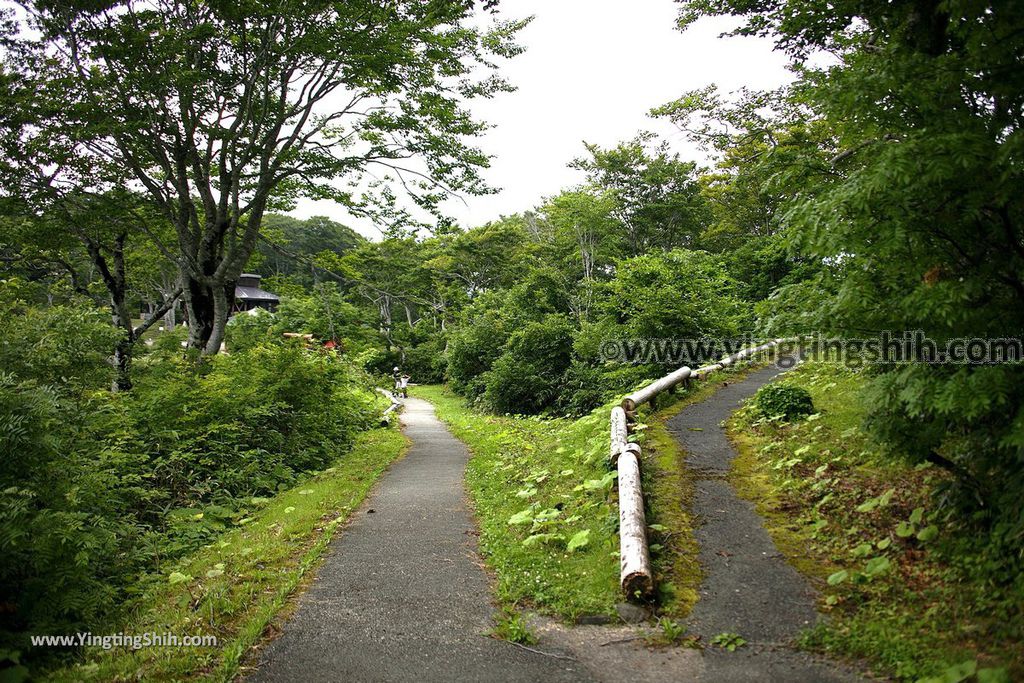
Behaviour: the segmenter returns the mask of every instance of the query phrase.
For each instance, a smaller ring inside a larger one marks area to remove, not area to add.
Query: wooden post
[[[616,407],[611,410],[610,449],[610,463],[615,464],[620,454],[627,447],[627,417],[625,411],[620,407]]]
[[[620,585],[625,595],[629,598],[648,596],[653,591],[653,579],[647,541],[645,517],[639,465],[640,447],[635,444],[628,444],[618,457],[618,482],[620,525]]]

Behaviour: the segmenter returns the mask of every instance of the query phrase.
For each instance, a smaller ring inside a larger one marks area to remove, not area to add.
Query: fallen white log
[[[690,377],[693,371],[688,367],[684,366],[629,395],[624,398],[621,404],[626,413],[635,411],[636,407],[651,400],[660,393],[673,387]]]
[[[646,524],[639,466],[640,448],[637,444],[628,444],[620,454],[617,461],[620,522],[620,585],[625,595],[630,598],[642,597],[650,594],[653,589],[653,581],[646,532]]]

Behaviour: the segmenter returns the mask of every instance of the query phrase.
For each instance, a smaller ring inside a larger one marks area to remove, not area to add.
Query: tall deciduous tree
[[[338,200],[355,212],[408,220],[410,212],[397,208],[395,184],[422,209],[436,212],[439,201],[452,192],[486,192],[477,172],[489,159],[467,142],[484,128],[462,107],[465,99],[509,89],[493,72],[492,57],[517,54],[512,38],[524,22],[495,22],[486,32],[472,28],[475,2],[349,0],[342,2],[276,0],[192,2],[181,0],[118,0],[101,3],[24,2],[7,44],[6,74],[23,93],[62,100],[66,113],[21,134],[68,139],[78,155],[126,169],[175,227],[175,242],[161,248],[180,268],[192,346],[213,355],[220,347],[236,281],[257,244],[265,213],[302,195]],[[373,171],[379,187],[367,189],[365,177]]]
[[[651,152],[646,149],[652,138],[652,134],[642,134],[634,139],[607,150],[588,143],[587,149],[591,156],[577,160],[571,166],[586,171],[589,183],[599,191],[608,193],[616,199],[616,207],[613,214],[623,228],[628,256],[637,256],[653,249],[670,249],[678,247],[692,247],[709,221],[708,207],[700,194],[695,178],[696,165],[682,160],[670,152],[664,142]]]

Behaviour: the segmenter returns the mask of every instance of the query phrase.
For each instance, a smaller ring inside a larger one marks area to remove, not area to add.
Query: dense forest
[[[704,360],[684,354],[636,361],[608,354],[626,341],[760,339],[810,333],[851,340],[918,329],[939,344],[957,338],[1020,339],[1024,324],[1024,6],[1014,2],[843,2],[698,0],[680,2],[679,29],[710,16],[733,16],[737,35],[769,36],[790,60],[794,81],[774,91],[719,92],[714,86],[686,93],[650,113],[673,124],[707,156],[689,160],[651,133],[626,131],[615,147],[581,143],[573,166],[586,180],[483,226],[457,226],[440,210],[447,195],[488,193],[481,174],[488,157],[473,144],[485,125],[470,115],[466,101],[510,90],[493,63],[521,52],[515,36],[527,21],[496,18],[483,30],[469,19],[497,11],[471,2],[198,3],[193,2],[24,3],[3,12],[0,235],[0,657],[10,672],[53,665],[53,654],[30,651],[27,634],[113,630],[178,563],[248,520],[274,497],[332,466],[380,417],[395,366],[419,384],[446,384],[480,414],[579,418],[674,367]],[[885,459],[944,471],[932,501],[954,539],[940,549],[960,571],[988,585],[1012,624],[1024,618],[1024,372],[1019,364],[874,363],[860,372],[863,433]],[[234,289],[242,272],[262,275],[261,287],[281,297],[274,311],[235,312]],[[333,217],[290,217],[298,197],[332,199],[345,209]],[[373,219],[381,236],[367,239],[345,223]]]

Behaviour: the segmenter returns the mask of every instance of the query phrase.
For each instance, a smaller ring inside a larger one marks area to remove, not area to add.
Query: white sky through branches
[[[683,33],[674,28],[678,6],[671,0],[503,0],[500,13],[508,19],[534,15],[535,19],[520,35],[519,42],[527,47],[525,53],[504,63],[502,72],[519,90],[471,103],[476,116],[496,126],[479,142],[484,150],[495,157],[484,175],[490,185],[501,188],[500,194],[449,201],[447,211],[465,228],[532,208],[561,189],[582,182],[581,174],[566,165],[584,153],[583,141],[607,147],[633,137],[639,130],[649,130],[668,140],[686,159],[703,159],[703,155],[668,123],[648,117],[649,109],[677,98],[685,91],[716,83],[724,93],[744,87],[764,90],[790,81],[783,54],[773,52],[771,41],[751,38],[718,38],[732,23],[707,18]],[[350,219],[333,202],[301,200],[294,216],[328,215],[372,237],[380,235],[372,225]]]

